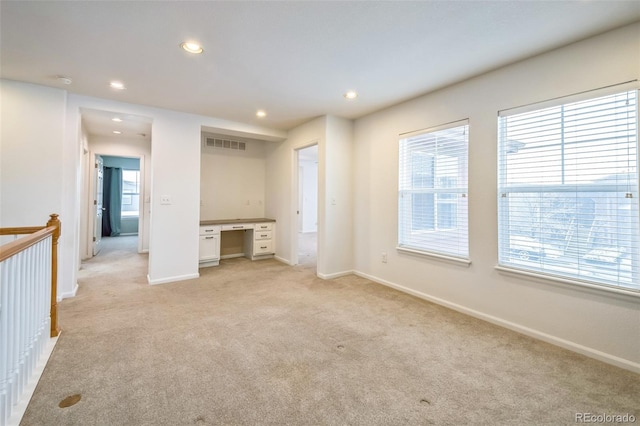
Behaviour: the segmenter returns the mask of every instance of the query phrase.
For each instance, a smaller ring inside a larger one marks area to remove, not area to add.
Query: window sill
[[[467,266],[471,264],[471,260],[457,257],[434,253],[428,252],[402,247],[396,247],[397,251],[409,254],[414,255],[442,260]]]
[[[614,295],[623,295],[629,297],[640,298],[640,291],[616,287],[603,284],[602,285],[594,284],[584,281],[568,279],[540,273],[532,272],[498,265],[494,268],[502,273],[520,277],[524,276],[544,281],[546,283],[557,285],[570,285],[580,289],[593,291],[601,294]]]

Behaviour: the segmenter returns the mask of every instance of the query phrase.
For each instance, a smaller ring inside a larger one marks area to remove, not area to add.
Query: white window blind
[[[406,135],[399,142],[399,248],[460,258],[468,260],[468,219],[467,192],[468,180],[467,176],[468,164],[468,122],[466,120]]]
[[[507,267],[636,291],[640,290],[638,275],[639,268],[638,149],[638,127],[637,90],[564,104],[519,114],[506,114],[499,118],[498,202],[499,206],[499,265]]]

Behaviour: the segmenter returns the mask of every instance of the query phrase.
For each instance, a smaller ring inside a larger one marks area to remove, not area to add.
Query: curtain
[[[122,169],[114,167],[104,167],[103,194],[103,208],[104,208],[102,224],[102,236],[116,236],[120,234],[121,228],[122,183]]]

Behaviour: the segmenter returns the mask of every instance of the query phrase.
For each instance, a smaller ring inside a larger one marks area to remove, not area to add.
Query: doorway
[[[93,256],[97,255],[110,238],[119,237],[127,237],[130,246],[132,242],[139,252],[139,237],[142,232],[143,214],[144,208],[142,158],[111,155],[94,154],[95,176],[93,190],[93,204],[95,208],[93,216]]]
[[[318,146],[316,144],[296,150],[296,162],[298,199],[297,202],[297,233],[296,243],[297,250],[296,263],[303,266],[317,268],[318,201]]]
[[[80,108],[81,124],[79,143],[81,150],[81,173],[83,177],[81,203],[82,208],[80,232],[79,252],[80,262],[91,258],[100,251],[100,247],[105,242],[102,237],[111,235],[111,231],[104,233],[98,209],[104,217],[108,209],[106,205],[98,206],[106,198],[99,195],[99,173],[102,177],[103,193],[107,192],[107,168],[120,168],[122,173],[120,199],[116,204],[118,208],[116,216],[122,221],[116,228],[115,235],[132,235],[137,244],[136,251],[141,254],[149,251],[150,218],[151,146],[152,118],[122,112]]]

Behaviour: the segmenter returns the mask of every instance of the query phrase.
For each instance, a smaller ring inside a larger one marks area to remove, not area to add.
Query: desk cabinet
[[[218,266],[221,258],[244,257],[253,260],[272,258],[275,254],[275,223],[268,219],[253,218],[245,221],[240,219],[230,220],[213,220],[201,222],[200,228],[199,267]],[[240,235],[236,246],[227,246],[228,240],[223,245],[225,255],[221,256],[221,242],[224,238],[225,230],[229,238],[232,230],[234,235]],[[227,253],[230,247],[234,249],[234,253]]]
[[[253,225],[253,232],[245,232],[245,256],[253,260],[269,258],[273,257],[275,250],[274,238],[275,230],[275,223],[257,223]]]
[[[221,226],[200,226],[199,245],[199,261],[200,267],[215,266],[219,265],[220,255],[220,236]]]

